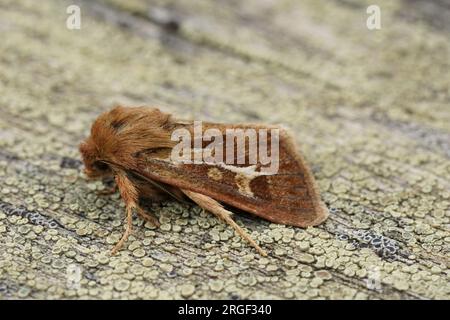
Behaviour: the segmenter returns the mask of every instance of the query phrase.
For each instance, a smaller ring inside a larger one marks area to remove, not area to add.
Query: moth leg
[[[262,256],[267,256],[267,253],[237,224],[231,217],[232,213],[224,208],[220,203],[213,199],[204,195],[190,191],[181,189],[190,199],[191,199],[201,207],[206,210],[209,211],[227,223],[234,228],[237,233],[245,240],[251,244]]]
[[[136,209],[137,213],[146,221],[150,223],[156,227],[160,227],[160,223],[158,219],[153,213],[143,209],[139,206]]]
[[[125,203],[126,207],[126,216],[127,220],[126,225],[126,229],[122,237],[112,250],[111,252],[113,255],[117,253],[118,249],[119,251],[123,245],[127,240],[132,230],[132,215],[133,209],[137,208],[138,193],[136,188],[133,184],[128,178],[124,172],[118,171],[115,176],[116,183],[121,195],[121,196]]]
[[[126,242],[128,238],[131,233],[132,229],[132,207],[127,206],[126,208],[127,216],[127,224],[125,232],[123,233],[122,237],[119,241],[114,247],[111,252],[112,255],[114,255],[122,248],[124,243]]]
[[[116,193],[118,189],[118,186],[115,182],[113,186],[109,188],[105,188],[104,190],[101,190],[96,193],[99,195],[110,195]]]

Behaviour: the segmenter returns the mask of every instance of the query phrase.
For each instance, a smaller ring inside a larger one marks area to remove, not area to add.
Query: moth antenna
[[[181,189],[183,193],[184,193],[204,210],[210,211],[212,213],[234,228],[237,233],[245,240],[251,244],[262,256],[267,256],[267,252],[262,249],[238,224],[230,217],[232,213],[224,208],[220,203],[213,199],[204,195],[187,190]]]

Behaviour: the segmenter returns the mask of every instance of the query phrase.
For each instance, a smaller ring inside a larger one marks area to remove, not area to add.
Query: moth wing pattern
[[[328,210],[321,200],[312,172],[301,155],[296,150],[292,137],[286,129],[280,127],[249,124],[233,125],[210,123],[203,123],[203,129],[214,128],[220,129],[223,135],[223,142],[226,138],[225,133],[226,128],[241,129],[279,129],[279,168],[276,174],[268,175],[258,174],[258,171],[238,170],[230,170],[230,166],[203,163],[199,164],[174,162],[170,156],[171,148],[148,149],[136,155],[137,159],[136,170],[149,179],[161,182],[181,189],[188,190],[202,194],[223,203],[251,213],[274,223],[303,227],[318,225],[328,217]],[[245,163],[235,167],[243,169],[250,167],[249,158],[247,152]],[[192,123],[183,123],[176,127],[186,127],[192,133],[194,129]]]

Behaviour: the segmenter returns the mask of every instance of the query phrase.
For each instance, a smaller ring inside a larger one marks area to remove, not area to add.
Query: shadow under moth
[[[145,201],[159,202],[170,197],[182,201],[192,201],[228,224],[263,256],[268,255],[232,218],[233,213],[226,208],[233,207],[250,213],[274,223],[303,227],[318,225],[328,217],[328,211],[322,202],[311,171],[302,156],[296,151],[293,140],[286,130],[277,126],[242,124],[201,123],[179,120],[155,108],[147,107],[125,107],[119,106],[100,115],[92,125],[90,136],[79,145],[87,178],[100,178],[115,177],[115,187],[105,193],[114,192],[118,189],[126,207],[126,229],[121,239],[112,250],[113,255],[123,246],[131,232],[133,211],[152,224],[159,226],[158,218],[140,205]],[[191,139],[180,139],[186,136],[195,137]]]

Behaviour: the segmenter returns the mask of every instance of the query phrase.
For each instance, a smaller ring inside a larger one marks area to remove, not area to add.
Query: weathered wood
[[[450,24],[450,8],[446,1],[377,1],[382,11],[382,30],[370,31],[365,26],[367,1],[178,1],[158,0],[150,5],[145,1],[78,1],[82,14],[82,30],[68,30],[65,25],[66,8],[72,1],[3,0],[0,4],[0,259],[0,298],[282,298],[369,299],[449,298],[448,260],[450,203]],[[198,208],[171,202],[153,208],[163,225],[155,230],[136,219],[133,237],[116,257],[108,254],[123,232],[124,209],[117,196],[97,197],[101,182],[88,182],[82,176],[77,144],[87,135],[92,119],[115,103],[160,105],[163,110],[207,121],[282,123],[291,127],[317,179],[324,199],[333,214],[324,225],[306,230],[272,224],[242,214],[236,218],[269,253],[268,259],[259,256],[229,228]]]

